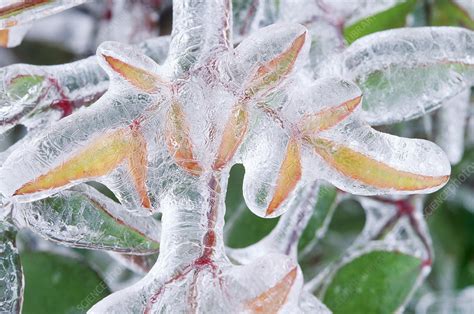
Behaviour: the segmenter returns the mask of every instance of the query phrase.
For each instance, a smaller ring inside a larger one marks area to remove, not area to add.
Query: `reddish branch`
[[[430,266],[432,263],[432,253],[430,245],[427,238],[421,229],[418,221],[415,215],[415,210],[411,202],[411,197],[401,200],[394,201],[378,197],[373,198],[383,203],[394,205],[397,207],[397,212],[381,227],[379,231],[374,238],[379,239],[398,222],[400,218],[404,217],[408,218],[409,222],[415,233],[422,243],[425,248],[427,252],[428,256],[422,263],[422,267],[426,266]]]

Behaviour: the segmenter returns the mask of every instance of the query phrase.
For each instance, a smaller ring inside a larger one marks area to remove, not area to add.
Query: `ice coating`
[[[135,44],[152,37],[158,36],[158,24],[157,26],[158,15],[155,10],[158,6],[163,5],[163,3],[152,1],[142,1],[136,2],[124,0],[114,0],[114,1],[102,3],[91,3],[91,5],[101,6],[107,12],[101,13],[107,16],[98,22],[98,31],[95,39],[98,45],[104,41],[109,40],[118,41],[131,44]]]
[[[54,14],[86,2],[86,0],[61,0],[57,1],[43,0],[21,1],[17,0],[5,0],[0,5],[0,46],[7,47],[13,47],[20,44],[24,36],[30,27],[32,22],[43,17]]]
[[[365,97],[364,112],[363,116],[365,120],[374,125],[386,124],[418,117],[439,107],[443,101],[457,94],[473,84],[474,54],[474,32],[465,29],[446,27],[419,27],[421,28],[397,29],[376,33],[362,38],[353,43],[343,54],[343,67],[342,72],[344,76],[355,81],[361,88]]]
[[[231,260],[236,261],[241,264],[247,264],[256,259],[265,256],[266,254],[273,253],[285,254],[297,261],[297,245],[302,233],[309,221],[314,210],[318,197],[319,187],[319,183],[316,182],[305,186],[300,186],[296,188],[295,194],[286,205],[282,206],[285,213],[280,219],[276,227],[272,230],[270,234],[260,241],[248,247],[241,249],[227,249],[227,253]]]
[[[56,1],[42,0],[25,1],[11,0],[6,0],[0,6],[0,28],[8,28],[17,25],[29,23],[37,19],[60,12],[67,9],[84,3],[87,0],[60,0]]]
[[[23,274],[20,262],[20,258],[16,246],[16,228],[6,221],[2,221],[0,224],[0,291],[0,312],[9,313],[20,313],[22,304],[23,292]]]
[[[435,142],[445,151],[451,163],[454,164],[458,163],[461,159],[464,152],[464,141],[469,109],[471,92],[469,88],[459,94],[444,102],[436,115],[437,130],[435,138]],[[456,124],[452,122],[456,120]]]
[[[414,191],[428,193],[438,189],[439,184],[444,185],[449,178],[450,170],[449,162],[443,151],[433,143],[425,140],[408,139],[382,133],[351,119],[338,126],[338,132],[325,131],[321,135],[320,140],[313,140],[312,147],[318,154],[308,154],[308,160],[303,160],[303,168],[314,169],[314,163],[325,161],[330,166],[323,168],[317,172],[313,171],[314,175],[327,180],[339,188],[354,194],[362,195],[385,194],[413,194]],[[374,167],[369,171],[370,179],[367,172],[349,170],[350,163],[356,168],[355,163],[364,168],[366,163],[370,163]],[[425,181],[420,186],[418,179]]]
[[[309,36],[306,28],[297,24],[275,24],[252,34],[234,48],[231,39],[230,2],[199,2],[175,1],[175,18],[169,56],[163,65],[159,65],[135,47],[110,42],[104,43],[97,52],[99,62],[110,78],[110,88],[98,101],[53,125],[38,136],[22,144],[8,158],[0,170],[0,193],[17,202],[28,203],[48,197],[84,182],[96,179],[109,187],[121,202],[121,209],[140,214],[162,211],[162,232],[159,260],[145,278],[133,286],[110,296],[90,310],[95,313],[200,311],[209,312],[250,311],[290,312],[308,302],[317,308],[317,302],[303,301],[301,272],[294,258],[273,253],[243,265],[232,264],[225,254],[222,231],[225,209],[224,200],[230,166],[243,161],[247,171],[244,184],[244,194],[251,210],[261,216],[277,216],[289,208],[300,188],[319,179],[325,179],[349,191],[363,194],[406,193],[427,193],[443,186],[449,175],[449,163],[438,147],[426,141],[394,137],[372,130],[359,116],[364,101],[360,87],[345,78],[329,77],[314,81],[303,67],[308,64]],[[283,227],[298,225],[298,217],[289,216]],[[187,300],[176,305],[175,299]],[[294,240],[289,249],[294,252]]]
[[[20,209],[28,227],[36,233],[48,239],[75,247],[106,250],[138,254],[148,254],[158,251],[161,228],[159,222],[152,217],[133,217],[118,204],[86,185],[80,185],[69,190],[64,191],[49,198],[26,204],[17,204],[16,207]]]
[[[106,92],[108,85],[108,77],[97,62],[97,57],[93,56],[86,59],[67,64],[50,66],[38,66],[22,64],[11,65],[0,69],[0,76],[2,80],[0,96],[0,132],[3,132],[13,126],[20,123],[32,128],[43,126],[70,114],[79,107],[90,105]],[[157,37],[143,42],[139,45],[140,50],[158,62],[163,62],[166,56],[170,37]]]
[[[224,198],[222,193],[225,189],[227,177],[219,178],[208,176],[192,179],[207,182],[201,185],[192,184],[184,191],[178,187],[169,190],[164,197],[163,212],[163,235],[161,239],[161,252],[158,262],[142,281],[105,299],[90,310],[92,313],[147,312],[161,311],[167,313],[186,310],[192,308],[208,313],[239,312],[252,309],[255,305],[255,299],[261,301],[265,308],[273,308],[274,310],[291,311],[298,303],[298,292],[302,284],[301,274],[294,262],[284,255],[271,254],[244,266],[236,266],[231,264],[224,255],[223,245],[221,237],[223,224]],[[255,284],[251,289],[243,288],[251,277]],[[171,305],[170,300],[181,297],[184,302]],[[274,291],[267,296],[261,294],[268,288]],[[212,216],[209,221],[202,218]],[[205,242],[204,248],[199,244]]]

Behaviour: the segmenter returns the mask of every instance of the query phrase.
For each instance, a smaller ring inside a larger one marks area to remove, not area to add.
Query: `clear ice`
[[[238,35],[238,45],[234,47],[231,3],[227,1],[173,1],[173,29],[171,38],[155,38],[136,46],[113,42],[102,42],[95,56],[72,64],[49,67],[15,65],[1,69],[0,133],[21,122],[31,133],[2,156],[0,192],[13,206],[25,225],[44,237],[74,246],[110,250],[119,253],[150,254],[160,251],[157,262],[142,280],[106,298],[91,309],[90,313],[168,313],[194,311],[210,313],[235,312],[327,312],[326,308],[303,288],[303,276],[296,260],[295,234],[301,233],[309,218],[320,179],[326,181],[344,191],[361,195],[407,194],[430,193],[445,185],[450,175],[450,161],[439,147],[426,140],[402,138],[377,131],[369,126],[412,118],[434,109],[472,82],[474,32],[456,28],[425,28],[382,32],[360,39],[346,49],[343,45],[321,47],[313,36],[317,28],[284,22],[292,18],[278,15],[261,16],[252,25],[278,19],[279,23]],[[272,234],[254,247],[239,252],[225,249],[223,237],[226,192],[230,167],[238,162],[246,167],[242,193],[250,210],[261,217],[276,217],[288,211]],[[388,243],[428,260],[429,239],[407,244],[403,242],[408,232],[424,234],[424,225],[412,230],[420,214],[418,209],[397,221],[387,239],[371,245],[369,249],[387,249]],[[396,1],[365,1],[362,7],[343,1],[330,2],[317,1],[321,14],[327,16],[326,10],[336,10],[344,21],[357,20],[394,5]],[[107,186],[121,202],[116,204],[84,183],[95,180]],[[367,198],[364,202],[371,225],[383,225],[388,215],[378,215]],[[125,222],[126,227],[111,234],[106,231],[111,218]],[[369,242],[375,231],[369,225],[354,245]],[[335,21],[324,21],[323,25],[334,31]],[[363,252],[353,249],[343,262]],[[162,214],[161,223],[154,219],[157,212]],[[412,79],[420,83],[407,85]]]

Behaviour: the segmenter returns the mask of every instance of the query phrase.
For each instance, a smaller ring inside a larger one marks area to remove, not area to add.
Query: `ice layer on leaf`
[[[152,217],[141,217],[133,216],[123,209],[120,204],[116,203],[87,185],[80,185],[69,190],[63,191],[49,198],[26,204],[17,205],[21,210],[28,227],[36,233],[51,240],[74,247],[105,250],[138,254],[149,254],[159,250],[160,224]]]
[[[134,207],[151,207],[146,190],[147,156],[147,142],[154,134],[151,125],[156,125],[152,120],[157,118],[152,116],[147,119],[141,115],[144,109],[156,110],[160,103],[166,96],[153,96],[130,91],[121,91],[123,97],[119,100],[109,94],[103,97],[92,106],[70,117],[64,119],[49,129],[46,134],[13,153],[5,163],[1,171],[8,180],[2,183],[2,193],[9,195],[15,194],[24,200],[40,198],[51,194],[56,190],[95,178],[111,175],[110,180],[117,181],[113,177],[115,170],[125,166],[128,170],[123,172],[114,188],[119,198],[121,197],[122,189],[132,190]],[[24,165],[23,170],[19,172],[15,170],[15,163],[20,163]],[[79,121],[79,124],[71,123],[70,120]]]
[[[349,119],[337,127],[337,132],[332,130],[323,132],[318,136],[308,137],[309,148],[312,152],[303,155],[303,169],[310,169],[316,164],[321,164],[317,171],[313,171],[313,175],[326,180],[343,190],[355,194],[369,195],[374,194],[401,193],[406,194],[415,193],[428,193],[440,188],[448,181],[450,172],[450,165],[443,151],[433,143],[423,140],[402,138],[379,132],[354,120]]]
[[[8,0],[1,4],[0,5],[0,28],[8,28],[17,25],[25,24],[46,16],[58,13],[62,11],[86,2],[86,0],[61,0],[57,1],[45,0],[32,0],[28,1]]]
[[[306,53],[309,48],[307,41],[307,30],[302,25],[281,23],[272,25],[255,32],[247,38],[235,49],[234,56],[235,60],[231,60],[232,79],[237,83],[242,83],[245,91],[245,95],[252,96],[262,92],[266,92],[277,85],[301,62],[303,58],[298,58]]]
[[[473,84],[474,80],[474,32],[462,28],[446,27],[419,27],[421,28],[397,29],[376,33],[362,38],[353,43],[343,54],[343,75],[355,81],[362,90],[364,95],[363,118],[371,124],[375,125],[386,124],[418,117],[439,107],[443,101],[448,99]]]

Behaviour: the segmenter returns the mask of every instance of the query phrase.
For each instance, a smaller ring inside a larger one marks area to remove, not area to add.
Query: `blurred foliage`
[[[23,267],[25,280],[25,285],[23,309],[24,314],[33,314],[46,313],[50,314],[79,313],[85,313],[90,307],[110,293],[108,287],[93,270],[82,261],[69,257],[47,252],[23,252],[20,254]]]
[[[395,312],[404,301],[409,294],[414,284],[421,269],[421,260],[412,256],[394,252],[380,251],[375,251],[362,255],[337,269],[333,277],[330,281],[323,296],[322,300],[334,314],[339,314],[352,313],[356,314],[373,313],[390,313]]]
[[[387,10],[354,23],[345,27],[344,30],[344,36],[348,43],[352,43],[357,39],[375,32],[381,31],[389,29],[402,27],[406,25],[406,17],[414,10],[417,0],[407,0]]]

